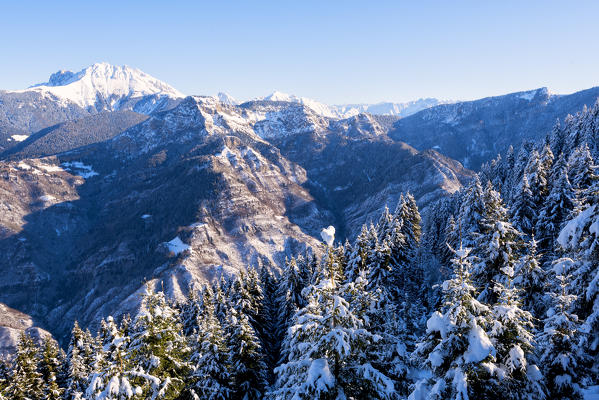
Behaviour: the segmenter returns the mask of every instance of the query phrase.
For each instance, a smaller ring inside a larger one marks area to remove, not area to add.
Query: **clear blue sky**
[[[328,103],[403,101],[424,97],[470,99],[545,86],[560,94],[599,85],[599,1],[370,1],[161,1],[0,1],[0,88],[17,89],[45,81],[51,73],[61,69],[77,70],[98,61],[135,66],[169,83],[186,94],[213,94],[223,90],[240,99],[266,95],[274,89],[309,97]]]

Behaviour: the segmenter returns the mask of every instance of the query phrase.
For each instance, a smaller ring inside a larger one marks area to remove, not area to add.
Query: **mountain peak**
[[[66,70],[61,70],[51,75],[47,82],[32,86],[28,90],[46,92],[54,95],[59,98],[71,101],[84,108],[95,106],[99,98],[103,99],[109,103],[112,108],[123,99],[141,97],[151,95],[167,96],[173,98],[181,98],[185,96],[169,85],[153,77],[138,69],[127,66],[116,66],[103,62],[94,64],[78,72],[74,72]]]

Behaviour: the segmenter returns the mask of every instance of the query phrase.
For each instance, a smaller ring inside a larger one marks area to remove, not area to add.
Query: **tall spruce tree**
[[[488,304],[495,304],[499,295],[494,290],[494,282],[502,283],[503,275],[500,270],[505,267],[513,267],[520,247],[520,234],[511,224],[499,193],[495,191],[490,183],[488,183],[483,194],[483,201],[484,207],[482,216],[479,222],[481,230],[473,233],[476,239],[476,244],[473,250],[473,254],[477,259],[472,272],[473,283],[480,289],[479,300]]]
[[[544,321],[544,328],[538,339],[542,351],[541,360],[550,398],[570,400],[581,400],[583,396],[581,389],[581,382],[583,378],[584,352],[578,347],[581,339],[582,334],[577,316],[570,311],[572,303],[576,300],[576,296],[569,293],[569,282],[574,265],[574,261],[570,259],[559,259],[554,264],[552,271],[555,284],[551,293],[551,306]]]
[[[43,344],[40,365],[40,371],[42,375],[45,400],[57,400],[63,398],[64,388],[60,387],[58,379],[63,364],[64,352],[59,348],[57,343],[51,338],[46,338]]]
[[[532,235],[536,220],[536,205],[528,180],[527,174],[524,173],[522,180],[515,195],[511,209],[512,219],[515,228],[528,236]]]
[[[177,311],[169,304],[163,292],[153,292],[148,287],[142,301],[142,312],[136,317],[132,331],[128,352],[128,357],[131,367],[130,374],[134,377],[133,382],[140,388],[144,398],[176,399],[183,391],[187,377],[190,372],[190,367],[188,362],[190,350],[182,331],[182,325],[179,320]]]
[[[228,316],[225,328],[230,356],[232,388],[231,399],[248,400],[257,400],[263,398],[267,384],[266,365],[264,361],[264,353],[256,333],[247,315],[242,313],[238,312],[236,308],[231,307]]]
[[[204,305],[196,323],[198,328],[191,338],[192,348],[191,362],[193,371],[188,381],[186,393],[193,399],[220,400],[229,399],[232,391],[230,355],[224,332],[219,320],[215,317],[214,297],[210,288],[205,288],[202,296]]]
[[[128,336],[123,336],[123,332],[119,328],[115,322],[113,317],[109,316],[103,324],[101,333],[102,339],[102,352],[101,356],[97,356],[94,368],[96,370],[90,375],[89,384],[83,398],[91,400],[111,400],[142,399],[142,388],[133,386],[131,382],[130,365],[128,358],[128,346],[130,339]]]
[[[546,308],[544,302],[544,297],[546,289],[546,272],[540,267],[536,242],[534,237],[525,244],[525,252],[515,264],[515,272],[514,283],[521,291],[520,295],[524,309],[532,313],[533,316],[538,319],[543,316]]]
[[[495,292],[498,293],[498,302],[492,306],[493,322],[489,335],[496,350],[496,363],[498,368],[495,373],[499,380],[497,390],[502,399],[521,400],[519,399],[541,400],[546,398],[544,383],[542,376],[538,368],[533,362],[535,358],[534,349],[534,328],[533,317],[531,313],[521,308],[520,293],[523,291],[514,287],[514,269],[510,266],[505,266],[500,270],[504,275],[503,283],[495,282]]]
[[[469,249],[461,248],[455,251],[455,256],[453,260],[453,277],[442,284],[443,304],[440,310],[434,312],[427,322],[426,335],[416,348],[414,355],[426,369],[430,371],[431,377],[420,380],[409,398],[418,399],[449,399],[490,398],[495,395],[496,380],[492,373],[496,370],[495,359],[496,350],[486,333],[492,321],[492,316],[490,308],[476,299],[476,291],[471,278],[471,258]]]
[[[23,332],[20,336],[18,341],[16,354],[11,367],[11,372],[9,376],[8,384],[5,390],[5,394],[8,399],[15,400],[25,400],[40,399],[44,398],[44,384],[43,377],[39,370],[40,362],[39,347],[29,335]]]
[[[94,340],[89,331],[83,331],[79,326],[76,320],[72,330],[66,357],[66,386],[65,397],[70,400],[80,399],[86,391],[88,380],[92,373],[95,362],[95,357]]]

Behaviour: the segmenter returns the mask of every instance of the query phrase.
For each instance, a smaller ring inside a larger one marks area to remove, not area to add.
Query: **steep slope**
[[[512,144],[516,149],[524,140],[539,140],[550,130],[556,121],[576,112],[586,105],[593,105],[599,96],[599,87],[567,95],[553,95],[546,88],[494,97],[474,101],[440,105],[427,109],[397,121],[389,134],[393,139],[406,142],[418,149],[433,148],[446,155],[461,162],[468,168],[477,169],[485,162],[495,157],[498,153],[503,152]]]
[[[14,139],[15,135],[10,136],[14,143],[10,148],[0,154],[0,158],[32,158],[53,155],[107,140],[148,118],[148,116],[130,111],[116,111],[96,114],[73,121],[69,121],[52,126],[30,135],[17,136],[18,142]]]

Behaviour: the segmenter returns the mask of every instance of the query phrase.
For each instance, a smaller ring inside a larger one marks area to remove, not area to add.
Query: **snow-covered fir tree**
[[[515,264],[515,270],[514,285],[520,289],[520,295],[523,308],[531,313],[536,318],[541,318],[545,313],[544,297],[547,285],[546,278],[546,272],[541,268],[537,251],[537,243],[534,237],[529,241],[525,243],[525,252]]]
[[[130,372],[131,366],[128,359],[127,349],[130,339],[128,336],[123,336],[122,332],[117,325],[112,316],[109,316],[103,325],[102,330],[102,344],[101,355],[96,355],[94,370],[89,379],[89,384],[83,398],[93,400],[122,400],[127,399],[142,398],[142,388],[132,385]]]
[[[197,316],[196,326],[197,328],[191,339],[192,354],[190,358],[193,371],[189,380],[187,392],[192,399],[220,400],[229,399],[232,390],[230,356],[224,332],[219,320],[215,317],[214,297],[210,288],[205,288],[203,292],[203,306],[201,314]]]
[[[519,186],[511,208],[512,219],[514,227],[526,235],[530,236],[533,232],[536,221],[536,205],[528,180],[527,174],[525,173]]]
[[[142,302],[142,311],[135,320],[128,349],[128,361],[132,367],[129,373],[132,377],[132,381],[141,391],[143,398],[170,399],[176,399],[184,389],[186,379],[190,369],[189,363],[190,349],[183,333],[176,309],[169,304],[163,292],[152,292],[148,286]]]
[[[472,252],[476,259],[472,274],[473,282],[480,291],[479,300],[491,305],[497,301],[498,295],[494,290],[494,282],[501,282],[503,275],[500,269],[514,266],[520,247],[520,233],[511,224],[499,193],[495,191],[489,182],[483,192],[483,213],[479,221],[480,231],[473,232],[476,242]]]
[[[496,350],[496,369],[493,374],[498,378],[497,394],[503,399],[524,400],[522,399],[539,400],[546,398],[543,378],[538,366],[534,364],[535,359],[534,348],[534,328],[533,317],[531,313],[521,308],[520,289],[514,288],[514,269],[510,266],[505,266],[501,270],[504,276],[503,283],[495,282],[495,291],[498,295],[498,302],[492,306],[493,320],[489,335]]]
[[[426,335],[415,351],[415,356],[426,369],[430,371],[432,377],[422,379],[416,384],[414,392],[410,395],[410,399],[449,399],[490,398],[497,381],[493,374],[497,368],[495,361],[496,350],[486,332],[493,320],[490,308],[476,299],[476,290],[472,283],[471,272],[470,250],[466,248],[456,249],[453,261],[453,277],[442,284],[444,301],[441,309],[434,312],[427,322]]]
[[[249,317],[245,314],[239,312],[236,308],[232,307],[229,312],[225,329],[227,337],[227,343],[230,353],[231,373],[232,389],[231,398],[242,400],[257,400],[263,398],[267,384],[266,365],[264,361],[264,353],[256,333],[250,322]]]
[[[51,338],[46,338],[43,344],[40,365],[40,370],[44,384],[44,399],[49,400],[55,400],[62,399],[64,388],[59,385],[59,377],[63,364],[64,352],[59,348],[57,343]]]
[[[558,259],[553,266],[552,272],[556,282],[551,293],[551,306],[544,321],[543,331],[539,335],[538,341],[542,350],[541,361],[548,390],[549,398],[556,398],[568,400],[582,400],[581,382],[584,377],[584,353],[579,346],[582,334],[577,316],[570,311],[572,303],[576,300],[576,296],[569,293],[569,282],[574,264],[572,259]]]
[[[77,321],[75,321],[71,334],[71,338],[68,347],[66,358],[66,398],[71,400],[76,399],[80,399],[86,391],[88,380],[93,371],[93,367],[95,363],[94,339],[90,333],[81,329]]]
[[[16,400],[24,400],[41,399],[45,397],[44,388],[44,381],[41,373],[39,370],[40,360],[39,348],[32,338],[27,333],[22,333],[19,338],[16,354],[12,363],[11,372],[8,379],[8,384],[4,392],[7,399]]]

